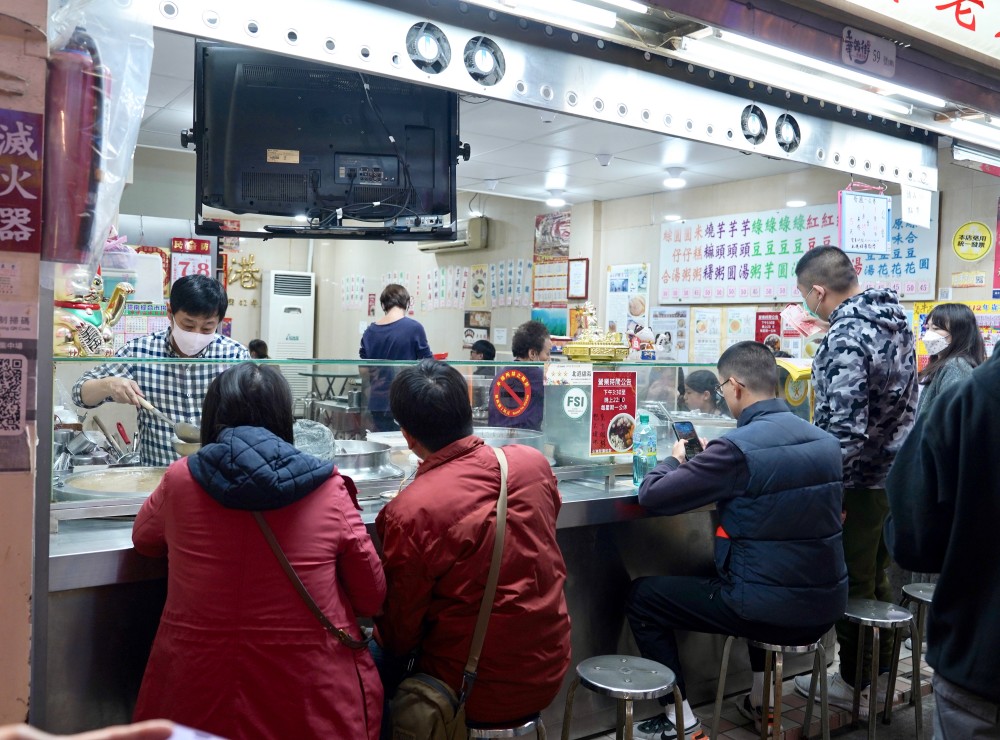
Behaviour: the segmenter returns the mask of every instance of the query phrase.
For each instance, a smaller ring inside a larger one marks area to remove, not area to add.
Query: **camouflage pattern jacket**
[[[886,475],[914,420],[917,398],[915,341],[905,313],[893,290],[869,289],[840,303],[830,316],[831,326],[814,359],[812,373],[815,395],[814,423],[839,439],[843,455],[845,488],[884,488]]]

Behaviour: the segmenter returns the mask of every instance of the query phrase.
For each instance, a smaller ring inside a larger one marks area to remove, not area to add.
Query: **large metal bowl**
[[[125,467],[74,473],[66,476],[53,483],[52,498],[53,502],[70,501],[82,501],[113,500],[129,498],[146,497],[156,488],[167,468],[163,467]]]
[[[503,447],[507,445],[518,444],[529,446],[544,452],[544,434],[539,431],[503,427],[473,426],[473,434],[480,437],[491,447]]]
[[[357,481],[376,480],[390,478],[402,477],[403,470],[390,462],[391,445],[382,443],[356,440],[336,440],[334,444],[334,453],[333,460],[340,473]]]

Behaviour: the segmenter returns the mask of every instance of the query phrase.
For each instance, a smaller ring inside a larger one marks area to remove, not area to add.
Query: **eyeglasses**
[[[714,391],[716,395],[721,395],[723,387],[731,381],[736,385],[745,388],[745,384],[733,378],[730,378],[720,384],[718,384],[714,387]]]

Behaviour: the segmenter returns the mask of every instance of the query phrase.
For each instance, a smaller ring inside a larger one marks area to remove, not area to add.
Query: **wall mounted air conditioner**
[[[488,230],[489,222],[486,217],[475,217],[469,219],[467,228],[458,230],[458,240],[441,242],[417,242],[418,249],[423,252],[432,253],[458,252],[484,250],[488,248]]]
[[[315,273],[274,270],[265,271],[262,294],[261,338],[267,343],[270,357],[276,359],[308,359],[314,357],[315,305]],[[303,401],[312,389],[311,380],[300,373],[311,371],[311,367],[300,365],[279,367],[289,382],[297,406]]]

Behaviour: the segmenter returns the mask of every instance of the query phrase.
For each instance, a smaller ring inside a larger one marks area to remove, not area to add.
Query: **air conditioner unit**
[[[475,217],[469,219],[467,229],[459,231],[457,240],[441,242],[417,242],[418,249],[423,252],[434,253],[472,251],[488,249],[488,230],[489,220],[485,217]]]
[[[277,359],[308,359],[314,357],[315,293],[315,273],[271,270],[265,272],[262,293],[261,338],[267,343],[270,357]],[[288,381],[296,401],[304,400],[312,388],[311,380],[300,373],[312,369],[301,365],[279,367]]]

